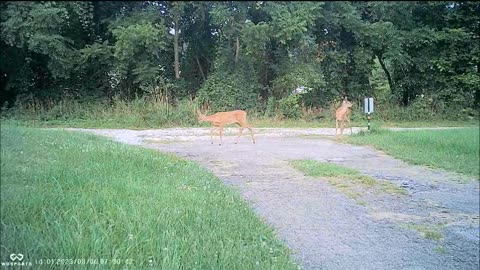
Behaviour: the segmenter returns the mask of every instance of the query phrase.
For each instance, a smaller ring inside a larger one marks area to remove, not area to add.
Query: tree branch
[[[384,71],[388,81],[391,92],[393,89],[393,81],[392,81],[390,73],[386,67],[386,66],[382,58],[379,53],[374,54],[376,55],[377,59],[378,59],[381,66]]]

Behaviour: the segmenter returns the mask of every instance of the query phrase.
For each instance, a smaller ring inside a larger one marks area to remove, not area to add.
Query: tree
[[[181,21],[184,14],[185,9],[188,4],[187,2],[171,1],[170,4],[169,10],[173,27],[174,43],[174,58],[175,78],[180,80],[179,53],[179,39],[181,31]]]
[[[178,99],[190,96],[209,102],[217,102],[216,108],[255,108],[262,110],[270,99],[270,106],[276,103],[275,99],[285,99],[299,83],[312,90],[300,98],[285,100],[282,104],[302,102],[308,106],[324,106],[344,95],[359,99],[366,95],[381,94],[386,102],[394,102],[401,106],[420,104],[441,112],[472,111],[480,105],[480,65],[479,54],[480,4],[473,2],[321,2],[215,1],[204,2],[140,1],[87,1],[83,2],[1,2],[0,7],[0,69],[1,103],[14,101],[17,97],[60,98],[66,95],[82,98],[101,98],[116,95],[132,98],[136,95],[168,94]]]

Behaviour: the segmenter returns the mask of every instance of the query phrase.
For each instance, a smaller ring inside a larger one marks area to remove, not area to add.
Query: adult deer
[[[248,123],[246,119],[246,115],[247,115],[246,111],[240,110],[233,110],[235,111],[219,112],[208,116],[203,114],[199,111],[197,111],[198,117],[199,122],[211,122],[212,126],[211,133],[210,131],[211,142],[213,145],[213,133],[216,127],[219,129],[220,143],[219,145],[221,145],[223,141],[222,140],[223,129],[225,125],[232,124],[238,124],[240,133],[236,139],[235,144],[237,143],[239,139],[243,132],[243,128],[247,128],[250,131],[253,143],[255,144],[255,140],[252,128]]]
[[[352,103],[345,98],[342,102],[342,105],[337,109],[335,114],[336,122],[336,131],[335,135],[337,136],[338,132],[338,123],[340,120],[341,124],[340,131],[340,135],[343,135],[344,125],[345,127],[345,121],[347,121],[349,125],[351,131],[351,135],[353,133],[352,128],[350,124],[350,109],[353,105]]]

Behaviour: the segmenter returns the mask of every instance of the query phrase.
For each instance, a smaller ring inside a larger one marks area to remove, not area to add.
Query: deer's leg
[[[222,138],[223,130],[223,126],[220,126],[219,129],[220,142],[219,146],[220,145],[222,144]]]
[[[212,145],[213,143],[213,134],[216,127],[213,126],[211,129],[210,133],[211,143]]]
[[[346,118],[346,120],[348,123],[348,125],[351,131],[351,134],[353,134],[351,123],[349,118]]]
[[[237,144],[240,137],[242,136],[243,132],[243,127],[240,126],[239,129],[239,135],[238,135],[236,140],[235,143],[236,144]]]
[[[344,118],[341,122],[340,133],[341,136],[343,136],[343,132],[345,125],[345,120]]]
[[[250,131],[253,143],[255,144],[255,140],[252,128],[249,126],[246,127],[250,130],[248,131]]]
[[[338,119],[336,119],[336,125],[335,136],[339,135],[338,134]]]

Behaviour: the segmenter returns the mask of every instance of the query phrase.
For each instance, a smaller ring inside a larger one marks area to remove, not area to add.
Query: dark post
[[[369,112],[367,115],[368,125],[368,131],[370,131],[370,121],[371,117]]]

